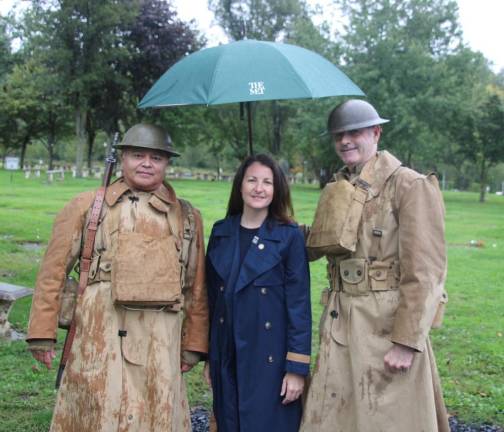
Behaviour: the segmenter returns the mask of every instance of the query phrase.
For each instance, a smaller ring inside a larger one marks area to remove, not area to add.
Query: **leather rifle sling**
[[[82,296],[86,288],[91,264],[94,245],[98,224],[102,209],[106,191],[106,186],[101,186],[97,192],[93,204],[89,221],[87,228],[87,235],[81,255],[79,267],[80,272],[79,277],[79,282],[77,300]],[[56,388],[59,388],[64,370],[69,356],[76,332],[75,310],[77,306],[78,300],[74,309],[72,321],[66,337],[57,375],[56,384]]]

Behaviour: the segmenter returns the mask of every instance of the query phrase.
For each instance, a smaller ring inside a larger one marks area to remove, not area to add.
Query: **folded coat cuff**
[[[286,358],[286,372],[294,373],[305,376],[309,375],[310,361],[310,355],[288,352]]]

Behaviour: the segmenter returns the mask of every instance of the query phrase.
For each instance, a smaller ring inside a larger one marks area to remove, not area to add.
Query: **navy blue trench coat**
[[[268,219],[262,224],[240,267],[239,260],[239,234],[240,214],[216,222],[212,231],[207,251],[207,283],[211,324],[209,359],[214,401],[214,410],[219,432],[257,432],[262,431],[293,432],[298,430],[301,416],[301,400],[282,406],[281,388],[283,377],[287,371],[306,376],[309,372],[311,341],[311,314],[309,270],[303,235],[295,223],[287,224]]]

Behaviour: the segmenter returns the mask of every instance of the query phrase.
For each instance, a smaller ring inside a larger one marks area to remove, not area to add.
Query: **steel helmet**
[[[344,102],[334,108],[329,115],[327,127],[328,133],[332,134],[369,127],[389,122],[389,120],[381,118],[374,107],[369,103],[363,100],[357,99],[352,99]]]
[[[136,147],[145,148],[162,151],[168,153],[169,157],[176,157],[181,155],[172,147],[172,142],[168,133],[162,128],[158,126],[149,124],[144,124],[140,123],[133,126],[127,131],[121,143],[116,145],[117,148],[130,147]]]

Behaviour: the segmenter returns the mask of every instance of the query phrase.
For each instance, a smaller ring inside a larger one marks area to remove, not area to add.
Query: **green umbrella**
[[[139,104],[139,108],[175,106],[199,104],[213,105],[230,103],[245,102],[247,107],[250,151],[252,153],[251,113],[250,103],[256,101],[307,98],[316,98],[346,95],[365,95],[343,72],[323,57],[307,49],[287,44],[253,40],[240,41],[201,50],[182,59],[165,72],[146,94]]]

